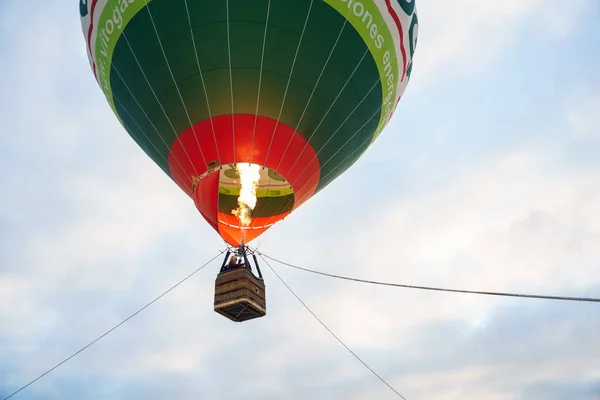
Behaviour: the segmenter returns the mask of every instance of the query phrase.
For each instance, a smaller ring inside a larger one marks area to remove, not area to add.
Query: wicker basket
[[[214,311],[236,322],[240,322],[264,316],[266,315],[265,285],[263,280],[255,277],[250,269],[243,267],[239,267],[228,269],[218,275],[215,282],[215,290]]]

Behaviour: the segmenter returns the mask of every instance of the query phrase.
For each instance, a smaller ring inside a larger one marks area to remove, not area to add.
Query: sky
[[[367,279],[452,288],[600,297],[600,12],[597,0],[418,0],[420,28],[411,81],[388,127],[361,159],[333,183],[253,243],[270,256],[308,268]],[[199,214],[190,199],[141,151],[116,120],[90,72],[75,1],[2,0],[0,8],[0,399],[6,396],[103,333],[224,249],[221,239]],[[404,397],[411,400],[600,400],[600,313],[599,304],[503,298],[419,291],[359,284],[309,274],[272,263],[277,272],[331,330]],[[237,325],[212,311],[214,284],[220,258],[116,331],[12,398],[17,399],[333,399],[391,399],[397,396],[355,359],[314,319],[263,263],[267,292],[267,317]]]

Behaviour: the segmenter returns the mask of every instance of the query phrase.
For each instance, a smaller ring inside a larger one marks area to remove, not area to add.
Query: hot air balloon
[[[409,81],[418,30],[418,20],[413,0],[80,0],[80,16],[92,71],[110,106],[126,131],[143,150],[192,200],[203,217],[229,245],[240,249],[288,215],[350,167],[378,136],[389,121]],[[236,253],[244,259],[246,252]]]

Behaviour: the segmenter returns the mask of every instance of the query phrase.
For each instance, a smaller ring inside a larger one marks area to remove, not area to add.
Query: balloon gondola
[[[79,10],[91,69],[113,112],[133,140],[190,198],[201,215],[229,246],[237,248],[249,243],[294,211],[353,165],[376,139],[388,123],[408,83],[412,70],[412,58],[417,40],[418,22],[413,0],[81,0]]]
[[[253,273],[252,265],[248,256],[249,250],[247,246],[243,245],[236,250],[227,252],[215,283],[214,311],[236,322],[242,322],[247,320],[261,317],[266,315],[266,306],[265,285],[255,252],[251,254],[255,269],[258,276]]]

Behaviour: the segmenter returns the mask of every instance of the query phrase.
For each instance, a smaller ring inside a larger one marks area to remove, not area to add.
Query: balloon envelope
[[[252,163],[261,166],[257,205],[252,212],[250,225],[243,228],[245,241],[249,242],[294,210],[351,166],[377,137],[388,122],[409,81],[419,25],[413,0],[80,0],[80,16],[92,70],[112,109],[128,133],[146,153],[190,197],[209,224],[230,244],[239,245],[242,239],[240,223],[232,211],[236,208],[240,187],[235,163]]]

